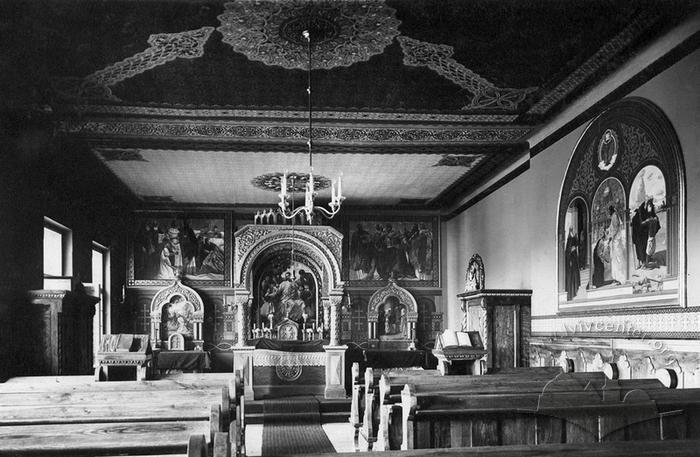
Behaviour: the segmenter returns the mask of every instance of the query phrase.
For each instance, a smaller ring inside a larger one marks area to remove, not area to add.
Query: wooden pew
[[[563,372],[562,367],[525,367],[505,369],[502,373],[482,376],[464,375],[450,375],[444,376],[436,370],[411,370],[387,371],[378,376],[374,375],[372,368],[368,367],[365,373],[364,388],[353,389],[353,395],[350,420],[355,428],[354,440],[355,448],[359,451],[359,434],[366,440],[368,449],[372,449],[375,442],[380,439],[380,449],[385,450],[389,448],[388,441],[377,436],[377,431],[381,421],[380,408],[389,393],[399,394],[405,383],[421,383],[445,386],[450,385],[460,389],[466,383],[484,384],[490,386],[496,382],[503,382],[520,383],[522,379],[546,381],[554,378]],[[392,386],[389,390],[382,391],[381,379],[385,379],[384,386]],[[353,417],[353,409],[361,413],[361,416]],[[353,406],[357,402],[365,407]]]
[[[585,392],[589,394],[592,401],[622,401],[627,393],[636,390],[666,389],[657,379],[628,380],[609,380],[601,373],[594,373],[561,373],[551,380],[541,381],[517,377],[507,377],[493,376],[493,383],[486,383],[488,376],[461,380],[454,384],[406,384],[403,390],[409,390],[416,398],[427,397],[435,395],[461,397],[465,396],[490,395],[533,394],[538,396],[540,404],[546,403],[549,395],[561,392]],[[387,384],[386,378],[382,378],[380,386],[382,392],[383,403],[380,408],[380,414],[377,437],[377,446],[379,450],[398,449],[402,438],[401,421],[403,409],[402,394],[388,395],[393,387]]]
[[[160,381],[140,383],[132,382],[101,383],[96,391],[94,384],[76,385],[67,382],[56,390],[50,383],[48,392],[42,393],[33,384],[30,389],[13,385],[9,393],[1,393],[0,399],[0,454],[7,450],[13,455],[53,454],[58,453],[73,455],[103,455],[113,452],[134,454],[140,451],[147,454],[181,452],[187,451],[188,436],[204,434],[209,437],[206,442],[213,444],[217,433],[225,433],[228,441],[229,426],[218,402],[222,397],[222,389],[214,390],[209,383],[167,382]],[[242,382],[235,388],[239,396],[243,395]],[[245,432],[233,427],[239,437]],[[228,403],[236,405],[235,395]],[[233,407],[240,413],[243,409]],[[238,427],[243,423],[239,418]]]
[[[625,401],[599,399],[594,392],[551,392],[544,396],[537,394],[494,394],[457,396],[453,395],[415,397],[407,385],[402,404],[402,449],[462,446],[583,442],[590,442],[640,439],[659,440],[678,438],[700,438],[697,425],[700,408],[700,390],[694,389],[676,391],[664,389],[645,391],[634,390],[625,395]]]
[[[669,441],[614,442],[571,444],[513,445],[493,447],[466,447],[396,451],[388,451],[381,454],[382,457],[558,457],[562,456],[571,457],[697,457],[700,446],[700,440],[673,440]],[[369,457],[378,455],[371,452],[355,452],[351,453],[317,454],[313,457]]]

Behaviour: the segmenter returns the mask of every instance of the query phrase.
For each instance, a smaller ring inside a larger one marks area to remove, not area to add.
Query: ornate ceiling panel
[[[158,196],[169,197],[176,203],[242,204],[249,203],[275,206],[278,200],[277,194],[268,188],[276,186],[273,179],[266,179],[286,170],[299,173],[308,173],[308,155],[303,153],[267,152],[263,153],[189,150],[154,150],[96,149],[95,153],[113,173],[140,197],[147,196],[151,201]],[[489,158],[482,155],[468,155],[445,157],[432,154],[319,154],[314,157],[314,175],[335,177],[343,172],[343,193],[347,196],[346,205],[398,204],[401,199],[429,199],[437,197],[446,186],[458,180]],[[330,200],[330,187],[318,186],[320,201]]]
[[[121,0],[43,1],[7,0],[0,3],[0,24],[4,52],[0,53],[0,105],[10,110],[38,106],[52,117],[57,134],[90,144],[109,168],[144,200],[183,203],[273,203],[274,194],[251,185],[253,179],[285,170],[306,172],[304,151],[307,134],[307,47],[301,31],[311,31],[315,153],[319,153],[319,175],[334,176],[343,170],[350,203],[395,205],[401,198],[446,206],[527,151],[522,148],[523,138],[661,34],[699,8],[697,1],[555,0],[502,1],[498,0],[245,0],[231,1]]]

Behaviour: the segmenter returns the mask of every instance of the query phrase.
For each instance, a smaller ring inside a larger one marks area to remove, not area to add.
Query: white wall
[[[463,291],[467,260],[475,253],[479,253],[484,261],[486,276],[486,288],[524,288],[533,290],[532,315],[554,315],[557,311],[557,212],[560,191],[568,163],[587,121],[532,159],[529,170],[459,215],[445,223],[444,261],[445,265],[444,276],[447,326],[458,325],[461,318],[456,295]],[[686,166],[687,250],[687,306],[700,306],[700,193],[700,83],[700,51],[697,50],[628,95],[644,97],[657,104],[670,120],[680,141]]]

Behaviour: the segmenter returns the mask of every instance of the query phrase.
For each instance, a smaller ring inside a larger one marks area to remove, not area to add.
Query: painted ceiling
[[[310,30],[314,151],[320,172],[331,178],[343,171],[347,195],[356,205],[397,205],[403,201],[437,207],[450,204],[458,194],[476,186],[524,153],[524,137],[698,6],[693,2],[635,2],[608,0],[533,0],[525,2],[490,0],[230,1],[46,1],[7,1],[0,3],[0,23],[3,43],[1,87],[5,107],[33,106],[50,113],[59,135],[88,144],[99,159],[140,198],[179,204],[274,204],[276,194],[255,186],[258,177],[287,170],[306,171],[308,46],[301,32]]]

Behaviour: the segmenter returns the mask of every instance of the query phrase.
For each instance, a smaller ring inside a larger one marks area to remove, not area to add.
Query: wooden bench
[[[461,447],[445,449],[390,451],[382,453],[381,457],[558,457],[562,456],[571,457],[697,457],[700,446],[700,440],[672,440],[670,441],[614,442],[570,444],[515,445],[509,446],[487,447]],[[315,454],[314,457],[361,457],[378,456],[374,452],[355,452],[349,453]]]
[[[465,382],[473,382],[477,377],[470,375],[454,375],[444,376],[437,370],[406,370],[384,371],[377,373],[370,366],[365,370],[364,385],[360,386],[359,377],[355,368],[352,376],[358,381],[353,384],[353,396],[351,402],[351,410],[350,421],[354,427],[354,441],[356,449],[359,449],[359,438],[360,434],[366,441],[370,451],[377,439],[377,429],[380,419],[379,405],[383,402],[379,400],[380,394],[379,381],[383,375],[395,387],[393,393],[399,393],[405,383],[453,384],[461,385]],[[506,376],[514,381],[519,376],[531,379],[548,380],[563,372],[562,367],[551,367],[513,368],[505,370],[502,374],[485,376],[489,379],[485,383],[491,383],[496,379],[490,376]]]
[[[387,437],[376,432],[386,428],[386,424],[382,424],[382,405],[390,403],[400,402],[400,397],[395,398],[393,402],[389,401],[389,395],[399,395],[405,384],[409,383],[420,386],[422,385],[431,386],[438,391],[463,393],[470,390],[502,391],[507,392],[512,390],[514,386],[519,386],[526,382],[535,383],[532,388],[540,389],[549,381],[562,374],[562,369],[558,367],[549,367],[545,368],[525,368],[505,374],[477,376],[469,375],[453,375],[447,376],[428,374],[424,376],[416,373],[390,373],[382,375],[376,385],[366,385],[364,412],[360,433],[367,442],[369,450],[378,439],[380,451],[390,449]],[[571,387],[582,387],[579,381]],[[355,437],[356,449],[360,439]]]
[[[595,392],[550,392],[544,397],[540,394],[529,394],[439,395],[416,397],[408,385],[403,393],[402,408],[402,449],[490,445],[589,442],[644,439],[649,440],[663,440],[681,438],[700,438],[697,422],[700,418],[700,391],[695,389],[674,391],[665,389],[642,391],[635,389],[626,393],[624,401],[600,399]]]
[[[541,380],[510,376],[496,376],[472,377],[453,383],[405,384],[403,391],[408,389],[416,398],[435,395],[447,396],[452,395],[459,396],[527,394],[539,395],[539,404],[546,403],[550,395],[560,392],[587,392],[593,401],[622,401],[627,393],[634,390],[666,389],[657,379],[627,380],[621,381],[608,379],[601,373],[595,373],[561,373],[550,380]],[[378,450],[397,449],[401,441],[402,395],[393,393],[398,386],[389,383],[384,376],[380,381],[380,399],[377,444]]]
[[[210,383],[174,381],[135,382],[113,382],[96,384],[74,385],[68,382],[60,388],[41,393],[37,385],[30,388],[13,386],[0,396],[0,455],[7,451],[12,455],[47,455],[59,453],[66,455],[103,455],[111,453],[126,454],[170,454],[174,452],[186,452],[190,435],[206,435],[206,446],[213,445],[218,433],[224,433],[230,448],[229,430],[233,430],[238,449],[244,433],[242,417],[229,424],[231,411],[242,413],[239,400],[243,395],[242,382],[232,383],[234,395],[228,395],[229,387],[214,389]],[[226,406],[224,414],[220,402]]]

